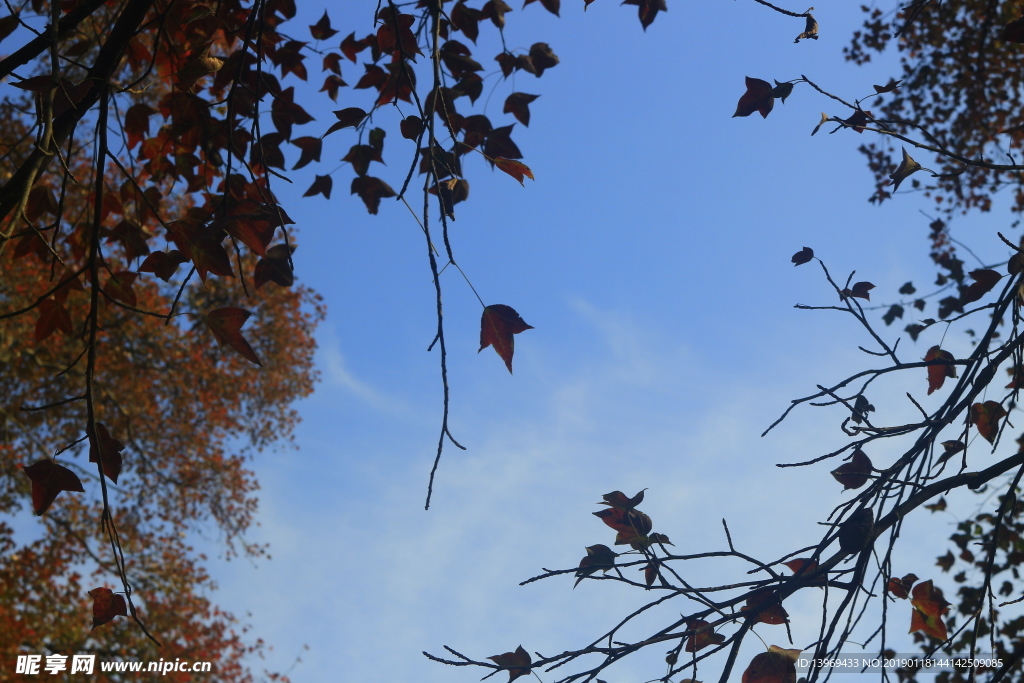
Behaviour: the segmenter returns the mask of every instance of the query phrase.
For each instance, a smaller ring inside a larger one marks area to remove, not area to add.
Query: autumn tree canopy
[[[460,445],[451,433],[441,270],[460,270],[448,228],[471,191],[462,163],[471,154],[521,184],[534,177],[518,138],[540,93],[509,89],[500,116],[480,114],[485,74],[540,78],[559,65],[556,36],[540,36],[525,49],[506,45],[503,28],[520,12],[501,0],[379,3],[364,26],[333,27],[328,11],[314,25],[294,27],[295,1],[30,1],[0,19],[2,94],[0,221],[0,392],[5,454],[0,501],[9,518],[29,509],[43,520],[38,540],[18,542],[10,525],[0,525],[1,651],[9,662],[31,642],[56,650],[141,658],[158,646],[161,657],[217,661],[219,680],[248,680],[243,657],[255,648],[203,594],[210,581],[187,538],[199,524],[214,522],[234,553],[261,554],[244,536],[255,514],[255,483],[245,458],[289,436],[296,417],[289,404],[312,391],[313,328],[324,312],[316,295],[295,282],[293,221],[275,193],[287,172],[320,162],[326,148],[343,155],[344,168],[319,172],[304,194],[331,199],[338,179],[375,215],[384,201],[405,203],[422,232],[425,261],[433,280],[443,401],[436,453],[426,503],[445,443]],[[777,558],[751,558],[731,542],[711,553],[675,548],[666,529],[639,510],[644,494],[606,493],[596,514],[616,535],[589,546],[579,565],[536,576],[618,581],[686,605],[680,617],[637,643],[616,641],[617,626],[574,651],[545,656],[521,646],[496,655],[428,654],[447,664],[505,670],[512,679],[556,666],[562,681],[598,680],[605,668],[653,647],[666,664],[665,682],[693,678],[705,659],[718,658],[723,682],[740,669],[745,683],[795,680],[794,652],[828,657],[859,636],[860,613],[879,629],[867,647],[886,652],[885,624],[913,629],[925,651],[978,652],[982,638],[1006,663],[983,674],[993,681],[1019,670],[1021,620],[1010,605],[1019,596],[1022,453],[1004,448],[1024,363],[1018,327],[1023,263],[1018,237],[1006,237],[1007,261],[968,271],[942,218],[929,228],[940,298],[909,285],[892,293],[831,273],[810,247],[794,246],[793,264],[820,267],[838,309],[860,326],[873,366],[849,378],[832,378],[785,411],[819,405],[843,412],[844,445],[796,467],[831,458],[835,485],[859,492],[834,510],[808,511],[826,523],[822,538],[780,548]],[[816,97],[828,111],[813,130],[841,133],[861,146],[878,181],[875,202],[912,189],[933,196],[940,212],[993,209],[992,195],[1008,186],[1020,211],[1019,53],[1024,27],[1015,2],[917,0],[906,7],[870,9],[847,54],[861,64],[891,45],[901,52],[903,71],[868,93],[832,92],[807,71],[779,81],[750,67],[733,116],[780,116],[787,97]],[[961,596],[954,615],[938,584],[947,578],[928,563],[914,568],[894,567],[890,558],[905,516],[940,509],[944,495],[957,488],[996,491],[990,510],[965,523],[952,541],[974,573],[953,575]],[[914,424],[890,425],[871,405],[871,382],[892,373],[906,378],[910,400],[923,390],[947,398]],[[529,312],[478,297],[481,308],[480,351],[491,347],[512,373],[516,336],[531,329]],[[809,646],[786,642],[787,598],[807,590],[823,597],[821,638]],[[725,557],[747,562],[752,573],[704,590],[687,584],[685,563]],[[958,358],[940,344],[918,351],[911,343],[932,326],[959,327],[968,320],[979,330],[973,354]],[[820,29],[813,13],[755,0],[749,11],[782,13],[794,22],[779,44],[816,41]],[[665,0],[626,0],[646,31],[668,8]],[[737,661],[739,646],[754,632],[772,646],[749,662]],[[871,451],[879,439],[900,439],[903,456],[882,462]],[[311,97],[333,101],[335,122],[313,121]],[[554,0],[526,0],[525,11],[581,11]],[[1002,457],[981,467],[972,458],[991,448]],[[392,151],[400,138],[414,143],[412,155]]]

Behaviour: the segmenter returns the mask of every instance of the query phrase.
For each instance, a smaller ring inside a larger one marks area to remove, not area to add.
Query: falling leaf
[[[90,444],[89,461],[95,463],[101,463],[103,474],[116,484],[122,467],[122,458],[121,453],[124,449],[124,444],[111,436],[105,425],[97,422],[95,433],[90,429],[86,428]]]
[[[598,504],[606,505],[623,510],[630,510],[635,508],[644,498],[644,490],[642,490],[633,497],[629,498],[622,492],[617,490],[602,496],[603,501]]]
[[[913,587],[911,603],[914,609],[909,633],[921,631],[939,640],[944,641],[948,638],[946,626],[942,619],[943,615],[948,612],[949,604],[944,598],[941,590],[933,586],[932,580],[928,580]]]
[[[715,645],[720,644],[726,640],[725,635],[715,633],[713,627],[707,622],[703,620],[692,620],[687,622],[686,630],[692,632],[688,638],[685,647],[685,652],[696,652],[710,645]]]
[[[978,431],[988,442],[993,444],[999,430],[999,421],[1008,414],[999,402],[990,400],[983,403],[975,403],[971,409],[971,422],[977,427]]]
[[[923,168],[920,164],[910,157],[904,146],[902,152],[903,158],[896,170],[892,172],[889,176],[892,180],[893,186],[893,192],[896,192],[902,181],[917,171]]]
[[[93,629],[111,621],[117,616],[127,616],[127,606],[123,596],[112,592],[109,588],[100,587],[88,591],[89,596],[93,598]]]
[[[810,262],[814,257],[814,253],[812,249],[808,247],[804,247],[802,250],[794,254],[791,258],[791,262],[796,266],[798,266]]]
[[[255,352],[240,332],[241,327],[250,316],[250,312],[237,307],[224,307],[209,312],[204,318],[220,345],[228,345],[248,360],[259,366],[263,366]]]
[[[603,544],[597,544],[586,548],[587,555],[582,558],[579,564],[576,574],[577,580],[573,588],[581,582],[584,578],[591,575],[599,570],[606,572],[614,566],[616,557],[619,555]]]
[[[740,98],[733,117],[746,117],[756,111],[766,118],[773,108],[774,100],[772,86],[766,81],[757,78],[745,77],[747,91]]]
[[[891,577],[887,584],[887,589],[889,593],[900,599],[908,599],[910,591],[914,583],[918,580],[917,576],[911,573],[901,578]]]
[[[766,652],[762,652],[755,656],[742,674],[742,683],[797,683],[795,663],[802,651],[795,649],[784,649],[772,644]]]
[[[861,449],[857,448],[852,455],[851,460],[831,472],[833,477],[844,486],[844,490],[861,488],[868,480],[873,470],[872,464],[869,458]]]
[[[493,159],[494,163],[499,169],[508,174],[524,185],[523,178],[528,177],[533,180],[534,176],[530,168],[521,162],[504,158],[499,156]]]
[[[929,363],[936,363],[928,366],[928,393],[929,395],[943,386],[945,378],[956,378],[956,367],[947,363],[952,363],[955,359],[951,353],[943,350],[938,346],[934,346],[929,349],[924,358],[924,362]]]
[[[528,652],[520,645],[515,652],[507,652],[503,654],[493,656],[488,658],[499,666],[509,670],[509,682],[521,676],[529,674],[532,663],[532,660]]]
[[[839,526],[838,537],[841,549],[846,553],[850,554],[859,552],[867,546],[871,539],[874,529],[874,523],[872,510],[868,508],[860,508]]]
[[[31,481],[33,509],[35,515],[42,515],[54,501],[59,493],[63,491],[76,492],[85,492],[78,476],[69,469],[55,463],[49,459],[43,459],[33,464],[22,468]]]
[[[71,336],[74,332],[73,324],[67,309],[54,298],[48,298],[38,303],[39,317],[36,322],[34,333],[35,342],[38,343],[46,339],[58,329],[66,335]]]
[[[512,373],[512,361],[514,353],[514,335],[534,328],[526,323],[514,309],[506,305],[496,304],[485,307],[481,321],[480,345],[479,352],[491,345],[505,362],[510,374]]]

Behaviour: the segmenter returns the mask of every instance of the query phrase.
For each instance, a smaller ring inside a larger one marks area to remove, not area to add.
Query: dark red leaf
[[[512,373],[512,362],[514,351],[514,335],[533,328],[525,322],[515,310],[507,305],[497,304],[485,307],[481,321],[480,346],[479,352],[491,345],[505,363],[510,373]]]

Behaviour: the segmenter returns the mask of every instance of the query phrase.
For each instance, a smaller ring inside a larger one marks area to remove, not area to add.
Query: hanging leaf
[[[736,110],[732,117],[745,117],[757,111],[765,119],[771,111],[774,103],[773,88],[768,82],[757,78],[745,77],[746,90],[738,102]]]
[[[54,331],[59,330],[65,335],[70,336],[74,333],[73,324],[70,315],[64,306],[54,298],[48,298],[38,303],[39,317],[35,325],[34,336],[35,342],[39,343],[52,335]]]
[[[869,543],[874,530],[874,522],[872,509],[866,508],[860,508],[839,526],[838,538],[841,549],[846,553],[850,554],[862,551]]]
[[[49,459],[43,459],[29,466],[22,466],[23,470],[31,481],[33,509],[35,515],[42,515],[54,501],[59,493],[63,491],[76,492],[85,492],[78,476],[67,468],[57,464]]]
[[[742,674],[742,683],[796,683],[796,672],[795,663],[802,651],[795,649],[784,649],[771,644],[767,652],[763,652],[755,656]]]
[[[988,442],[993,444],[999,430],[999,421],[1008,415],[1000,403],[996,401],[987,401],[983,403],[975,403],[971,409],[971,421],[977,427],[978,431]]]
[[[744,611],[751,611],[756,613],[755,622],[777,625],[785,624],[788,619],[788,614],[782,606],[777,593],[771,589],[758,591],[751,595],[742,609]]]
[[[868,481],[873,470],[872,464],[869,458],[861,449],[857,448],[853,453],[850,461],[842,465],[831,472],[832,476],[847,489],[858,489]]]
[[[584,578],[591,575],[599,570],[606,572],[614,566],[616,557],[619,555],[603,544],[597,544],[586,548],[587,555],[580,562],[576,574],[577,580],[574,586],[578,585]]]
[[[684,649],[687,652],[696,652],[710,645],[717,645],[722,643],[726,639],[724,635],[715,633],[713,628],[707,621],[697,619],[687,622],[686,630],[692,632],[688,638]]]
[[[124,444],[111,436],[105,425],[97,422],[95,432],[87,428],[90,446],[89,457],[90,462],[101,463],[102,473],[116,484],[122,467],[122,458],[121,453],[124,449]]]
[[[904,147],[902,151],[903,158],[897,169],[889,175],[894,186],[892,192],[896,192],[902,181],[917,171],[924,168],[909,155]]]
[[[945,378],[957,378],[955,366],[950,365],[955,359],[951,353],[941,350],[939,346],[934,346],[929,349],[924,358],[925,363],[935,363],[927,367],[928,375],[928,393],[929,395],[941,388],[943,385]]]
[[[509,669],[509,682],[521,676],[528,675],[532,664],[532,660],[530,656],[521,645],[515,651],[493,656],[488,658],[499,666]]]
[[[251,313],[243,309],[235,307],[224,307],[209,312],[204,318],[220,345],[228,345],[248,360],[262,367],[262,364],[255,352],[242,335],[240,330],[245,321],[250,317]]]
[[[534,181],[534,176],[530,168],[521,162],[504,158],[499,156],[494,158],[494,163],[499,169],[508,174],[524,185],[524,177],[528,177]]]
[[[117,616],[128,616],[127,606],[123,596],[115,593],[105,586],[89,590],[88,595],[93,598],[93,629],[111,621]]]
[[[913,609],[911,624],[909,633],[921,631],[941,641],[945,641],[948,637],[946,626],[941,617],[949,610],[949,604],[944,598],[941,590],[933,586],[933,582],[929,580],[918,584],[913,588],[911,602]]]
[[[889,593],[900,599],[908,599],[911,588],[918,579],[916,575],[910,573],[901,578],[891,577],[887,584],[887,589]]]
[[[814,253],[812,249],[808,247],[804,247],[802,250],[794,254],[791,259],[791,262],[796,266],[802,265],[811,261],[814,257]]]
[[[514,353],[514,335],[534,328],[526,323],[514,309],[506,305],[496,304],[485,307],[481,321],[480,348],[477,353],[491,345],[505,362],[510,374],[512,373],[512,361]]]

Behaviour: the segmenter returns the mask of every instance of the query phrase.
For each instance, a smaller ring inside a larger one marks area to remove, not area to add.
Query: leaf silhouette
[[[597,544],[586,548],[587,555],[581,559],[576,573],[577,579],[574,587],[580,583],[584,578],[591,575],[599,570],[606,572],[614,566],[615,558],[619,555],[603,544]]]
[[[509,682],[521,676],[528,675],[532,664],[532,660],[530,656],[520,644],[515,651],[493,656],[488,658],[500,667],[509,668]]]
[[[757,78],[745,77],[746,91],[739,100],[733,117],[745,117],[757,111],[765,119],[772,110],[774,103],[773,88],[768,82]]]
[[[988,442],[993,444],[999,430],[999,421],[1008,414],[999,402],[990,400],[983,403],[975,403],[971,409],[971,420],[978,430],[978,431]]]
[[[688,638],[685,647],[685,652],[697,652],[710,645],[716,645],[722,643],[726,639],[724,635],[715,633],[713,628],[707,621],[697,619],[687,622],[686,630],[694,632]]]
[[[504,361],[510,373],[512,373],[512,361],[514,353],[514,335],[534,328],[526,323],[514,309],[506,305],[496,304],[485,307],[481,321],[480,345],[479,352],[491,345]]]
[[[39,316],[35,325],[34,336],[36,343],[43,341],[58,330],[69,336],[74,333],[72,321],[66,308],[54,298],[49,298],[40,302],[38,306]]]
[[[795,664],[802,650],[790,649],[784,649],[771,644],[768,651],[760,653],[753,658],[742,674],[742,683],[797,683]]]
[[[812,249],[808,247],[804,247],[803,249],[792,256],[791,261],[795,266],[798,266],[810,262],[814,257],[814,253]]]
[[[124,448],[124,444],[111,436],[104,424],[96,422],[96,430],[87,429],[90,445],[89,461],[95,463],[101,463],[103,474],[116,484],[122,467],[122,459],[121,452]]]
[[[84,492],[82,484],[78,476],[66,467],[59,465],[48,459],[43,459],[33,464],[22,468],[31,481],[33,509],[35,515],[42,515],[54,501],[61,491]]]
[[[259,366],[263,366],[255,352],[240,332],[242,325],[250,317],[251,313],[243,309],[235,307],[224,307],[208,312],[205,317],[206,322],[217,340],[222,346],[226,344],[248,360]]]
[[[873,469],[872,463],[868,457],[861,449],[857,448],[853,453],[850,461],[842,465],[831,472],[832,476],[847,489],[857,489],[864,485],[869,479]]]
[[[890,174],[893,185],[893,192],[897,191],[902,181],[917,171],[922,169],[922,166],[909,155],[904,147],[902,150],[903,157],[897,169]]]

